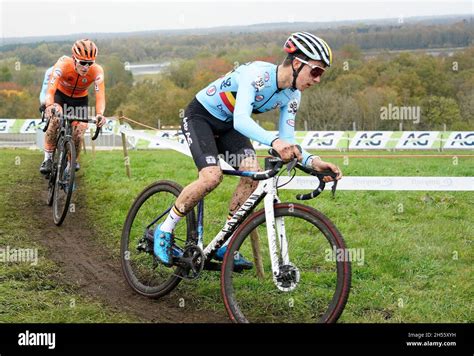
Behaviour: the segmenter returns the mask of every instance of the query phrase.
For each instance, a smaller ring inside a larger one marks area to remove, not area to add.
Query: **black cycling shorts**
[[[189,146],[196,165],[199,171],[205,167],[214,166],[218,166],[218,155],[222,158],[231,166],[238,169],[242,160],[249,157],[256,157],[255,151],[249,138],[243,135],[233,128],[233,122],[224,122],[216,118],[206,110],[195,97],[185,110],[185,116],[181,123],[181,127]]]
[[[83,97],[72,98],[63,93],[59,90],[56,90],[54,98],[54,102],[59,105],[63,108],[63,113],[66,115],[70,115],[82,118],[88,118],[88,97],[87,95]]]

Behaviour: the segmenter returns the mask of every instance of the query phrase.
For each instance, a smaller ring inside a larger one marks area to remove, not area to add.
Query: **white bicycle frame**
[[[238,226],[247,218],[251,210],[255,208],[264,196],[264,204],[267,232],[268,243],[272,269],[273,280],[277,284],[277,278],[280,274],[280,265],[290,265],[284,220],[283,217],[275,218],[274,211],[274,204],[280,202],[277,193],[277,178],[273,177],[259,182],[258,186],[245,202],[226,223],[221,230],[207,246],[203,251],[204,259],[207,260],[209,256],[224,244],[233,234]],[[198,241],[198,245],[202,248],[202,241]]]

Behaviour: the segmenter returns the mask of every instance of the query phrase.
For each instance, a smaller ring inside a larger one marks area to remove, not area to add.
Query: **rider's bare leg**
[[[56,147],[56,143],[59,125],[59,121],[58,117],[62,112],[62,108],[59,104],[55,104],[47,108],[45,112],[45,116],[50,118],[48,128],[45,134],[44,145],[45,156],[45,160],[51,157]],[[55,109],[57,115],[51,116],[52,109]]]
[[[258,185],[258,182],[251,179],[242,177],[239,182],[233,195],[229,208],[229,213],[234,214],[243,203],[247,200],[251,193],[255,190]],[[243,160],[242,161],[239,167],[239,170],[250,171],[261,171],[258,163],[257,158],[252,156],[253,157],[248,157]]]
[[[87,123],[86,123],[81,122],[74,126],[73,135],[73,141],[75,146],[76,156],[76,162],[80,156],[82,139],[87,128]]]
[[[184,188],[178,197],[175,204],[179,211],[180,212],[185,215],[202,199],[213,190],[221,183],[223,176],[221,169],[217,166],[211,166],[201,169],[198,180],[191,183]]]
[[[172,232],[179,220],[193,209],[201,199],[202,199],[219,185],[222,180],[223,176],[221,169],[217,166],[211,166],[201,169],[198,179],[184,188],[178,197],[172,210],[161,226],[161,231]]]

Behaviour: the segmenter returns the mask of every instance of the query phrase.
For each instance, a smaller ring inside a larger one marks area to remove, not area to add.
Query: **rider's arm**
[[[54,67],[50,67],[45,73],[45,74],[41,90],[40,94],[39,99],[41,105],[45,104],[46,96],[47,91],[49,82],[53,68]]]
[[[266,145],[271,146],[272,141],[276,139],[277,135],[265,130],[260,126],[251,118],[252,108],[252,104],[255,100],[255,96],[259,89],[259,85],[254,83],[257,79],[258,75],[252,75],[250,71],[242,74],[239,78],[239,85],[236,97],[236,101],[233,114],[234,128],[239,132],[250,139]]]
[[[104,73],[102,67],[98,66],[97,67],[97,73],[95,77],[94,84],[94,89],[96,97],[96,115],[103,115],[105,111],[105,88]]]
[[[61,78],[63,71],[61,58],[54,66],[50,77],[48,87],[46,93],[45,99],[45,103],[46,107],[50,106],[50,105],[54,104],[54,97],[58,86],[59,80]]]
[[[296,115],[300,100],[301,95],[298,91],[291,100],[284,106],[280,107],[279,132],[279,138],[284,141],[294,144],[298,144],[295,138],[295,123]],[[311,163],[311,158],[312,155],[302,148],[302,157],[303,155],[302,164],[307,165]]]

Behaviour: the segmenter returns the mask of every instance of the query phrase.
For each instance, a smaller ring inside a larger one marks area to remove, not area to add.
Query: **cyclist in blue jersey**
[[[40,104],[40,111],[41,113],[45,110],[46,94],[48,87],[49,82],[53,68],[54,67],[49,67],[45,73],[45,74],[41,90],[39,98]]]
[[[319,171],[328,169],[337,174],[336,180],[341,179],[342,173],[338,167],[304,151],[300,152],[295,145],[294,133],[296,116],[302,92],[319,82],[324,72],[332,63],[332,52],[325,40],[306,32],[298,32],[291,35],[285,43],[284,47],[287,57],[280,66],[264,62],[253,62],[242,65],[213,82],[199,92],[185,110],[185,116],[182,122],[182,129],[199,172],[199,178],[184,188],[164,222],[158,226],[154,232],[154,253],[164,265],[170,266],[172,261],[171,249],[174,239],[173,231],[179,220],[183,217],[205,196],[219,185],[223,176],[218,160],[221,154],[234,168],[250,171],[258,171],[259,167],[251,140],[270,146],[287,162],[294,158]],[[231,216],[246,200],[258,184],[249,178],[241,178],[232,199],[229,210]],[[280,113],[278,134],[266,131],[253,120],[250,116],[279,108]],[[244,268],[252,268],[252,264],[239,254],[234,263]],[[221,261],[228,246],[224,245],[217,252],[215,258]],[[332,180],[329,176],[326,181]]]

